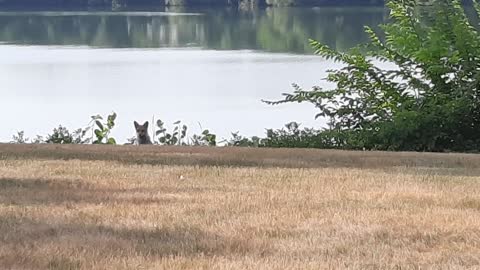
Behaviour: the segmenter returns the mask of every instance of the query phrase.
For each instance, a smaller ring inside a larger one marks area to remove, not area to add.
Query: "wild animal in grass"
[[[135,120],[134,123],[134,124],[136,132],[136,145],[148,144],[152,144],[152,142],[148,133],[148,129],[149,123],[147,120],[143,125],[138,124]]]

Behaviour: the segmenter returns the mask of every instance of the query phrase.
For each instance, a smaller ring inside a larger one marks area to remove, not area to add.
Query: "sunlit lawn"
[[[230,148],[198,148],[106,146],[0,145],[0,269],[469,269],[480,269],[480,155],[399,153]]]

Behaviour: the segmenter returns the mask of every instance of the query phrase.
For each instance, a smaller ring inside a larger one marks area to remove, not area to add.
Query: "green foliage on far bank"
[[[330,5],[380,5],[384,3],[384,0],[1,0],[0,6],[6,6],[59,7],[70,7],[74,6],[87,7],[110,7],[113,9],[121,9],[130,7],[155,6],[153,7],[164,6],[177,6],[181,7],[190,6],[205,6],[216,7],[220,6],[237,7],[241,9],[249,9],[264,6],[307,6]]]
[[[191,15],[179,16],[121,15],[115,16],[99,13],[93,13],[89,16],[71,14],[67,16],[58,15],[52,16],[33,15],[29,13],[12,15],[0,14],[0,40],[7,43],[33,45],[67,45],[101,47],[130,48],[197,47],[215,50],[258,50],[272,52],[311,54],[312,50],[307,39],[312,37],[326,43],[333,48],[343,51],[368,40],[368,36],[362,32],[362,25],[376,26],[383,21],[385,10],[381,7],[365,7],[361,8],[343,7],[341,9],[331,8],[310,9],[306,8],[270,8],[244,12],[233,9],[210,9],[190,11],[203,13],[202,16]]]

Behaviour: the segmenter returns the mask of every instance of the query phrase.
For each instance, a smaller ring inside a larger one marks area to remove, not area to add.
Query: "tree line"
[[[71,6],[84,7],[111,7],[115,9],[119,8],[143,6],[149,5],[154,6],[235,6],[243,8],[250,8],[262,6],[308,6],[331,5],[383,5],[385,0],[4,0],[0,2],[0,6],[11,6],[26,7],[24,6],[39,7],[45,6],[52,7],[67,7]]]

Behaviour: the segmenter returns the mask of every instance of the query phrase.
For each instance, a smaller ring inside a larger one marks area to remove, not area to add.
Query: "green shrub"
[[[167,128],[165,127],[165,123],[160,119],[156,122],[158,130],[154,131],[155,136],[158,136],[158,140],[156,142],[154,136],[154,143],[162,145],[183,145],[187,144],[184,141],[188,129],[186,125],[181,125],[181,121],[177,121],[173,123],[174,127],[171,133],[167,132]]]
[[[93,141],[93,144],[116,144],[116,140],[112,137],[109,136],[112,129],[114,128],[117,115],[114,111],[113,113],[107,116],[107,121],[102,123],[100,120],[103,120],[103,117],[99,115],[93,116],[91,116],[91,126],[86,129],[93,129],[95,137]]]
[[[289,102],[311,102],[321,111],[316,117],[324,117],[329,119],[329,129],[321,132],[331,135],[339,148],[354,149],[362,148],[388,150],[438,151],[452,150],[457,151],[475,151],[480,149],[480,37],[477,29],[470,23],[459,0],[436,0],[428,10],[418,7],[415,0],[392,1],[387,2],[391,11],[389,23],[380,26],[382,39],[369,27],[364,28],[371,41],[365,46],[360,46],[347,53],[340,53],[318,42],[311,40],[311,44],[318,55],[344,64],[344,68],[329,71],[326,80],[335,84],[336,88],[330,89],[314,88],[310,90],[303,90],[299,85],[294,85],[294,92],[285,94],[283,100],[266,103],[275,104]],[[388,69],[378,67],[373,60],[378,60],[395,64],[396,68]],[[476,1],[474,5],[477,15],[480,15],[480,6]],[[318,134],[319,139],[325,137]]]

